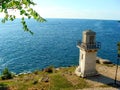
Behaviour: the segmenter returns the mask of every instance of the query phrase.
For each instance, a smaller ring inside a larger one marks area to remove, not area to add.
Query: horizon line
[[[47,19],[78,19],[91,20],[109,20],[120,21],[120,19],[108,19],[96,18],[73,18],[61,17],[45,17],[47,18],[42,17],[42,18]],[[21,17],[16,17],[16,19],[21,19]],[[0,17],[0,19],[3,19],[3,17]],[[33,19],[35,18],[31,18],[29,19]],[[26,16],[25,19],[27,18],[28,19]]]

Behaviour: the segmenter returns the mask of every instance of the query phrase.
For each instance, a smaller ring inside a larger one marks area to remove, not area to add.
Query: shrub
[[[39,70],[35,70],[33,73],[36,75],[38,75],[39,74]]]
[[[53,73],[54,69],[54,67],[52,66],[50,66],[46,68],[45,67],[44,71],[49,73]]]
[[[38,80],[34,80],[32,83],[33,85],[34,83],[34,85],[38,83]]]
[[[9,90],[8,85],[3,83],[0,83],[0,90]]]
[[[4,80],[8,79],[12,79],[13,77],[12,73],[10,72],[8,68],[5,68],[2,72],[2,74],[1,79]]]

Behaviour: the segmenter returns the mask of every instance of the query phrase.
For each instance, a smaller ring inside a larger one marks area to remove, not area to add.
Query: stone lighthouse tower
[[[82,42],[78,42],[77,46],[80,50],[79,61],[79,66],[76,68],[75,72],[77,75],[82,77],[93,76],[97,74],[96,69],[96,56],[97,52],[100,47],[100,43],[98,42],[96,42],[96,33],[91,30],[85,30],[87,31],[83,31]]]

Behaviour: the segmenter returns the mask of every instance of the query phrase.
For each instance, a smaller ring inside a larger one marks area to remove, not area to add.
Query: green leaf
[[[1,22],[4,23],[5,23],[5,19],[2,19]]]
[[[16,17],[14,14],[13,16],[14,20]]]
[[[24,17],[22,17],[22,20],[24,20]]]
[[[22,15],[27,12],[25,10],[21,10],[20,13],[20,15]]]
[[[4,9],[0,8],[0,12],[3,12],[3,10]]]
[[[33,32],[29,30],[30,34],[33,35],[34,33]]]
[[[33,10],[34,9],[30,8],[26,11],[31,12],[33,12]]]
[[[29,14],[27,13],[23,14],[26,16],[29,16]]]
[[[4,9],[4,13],[8,14],[6,13],[8,13],[7,9]]]
[[[32,18],[30,17],[32,16],[28,16],[28,19]]]
[[[28,19],[35,18],[33,19],[39,22],[42,22],[47,21],[39,15],[35,10],[32,10],[34,9],[29,6],[34,5],[35,5],[34,1],[33,3],[32,0],[1,0],[3,1],[2,4],[0,2],[1,7],[0,5],[0,12],[4,13],[5,15],[5,17],[0,21],[4,23],[9,20],[12,21],[17,18],[16,17],[13,13],[13,15],[11,15],[8,13],[8,9],[14,9],[19,11],[21,16],[23,16],[21,19],[21,22],[23,26],[24,31],[26,31],[32,34],[34,33],[30,30],[29,31],[29,27],[28,27],[24,18],[24,16],[27,17]]]
[[[6,3],[2,3],[2,9],[5,9],[6,7]]]

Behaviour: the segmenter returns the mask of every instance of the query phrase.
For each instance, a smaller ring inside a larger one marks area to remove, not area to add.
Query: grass
[[[50,90],[58,90],[65,89],[68,90],[66,89],[70,90],[69,89],[74,87],[72,85],[66,78],[59,74],[54,74],[56,75],[51,75],[51,79]]]
[[[0,84],[0,90],[7,90],[8,88],[7,84],[1,83]]]
[[[0,90],[74,90],[81,89],[81,90],[85,88],[102,87],[103,88],[109,87],[111,86],[106,84],[102,85],[101,84],[97,85],[94,84],[98,83],[97,84],[100,82],[96,83],[98,82],[91,82],[91,80],[86,79],[78,77],[79,76],[76,76],[74,72],[76,68],[75,66],[70,66],[72,67],[65,67],[65,68],[63,67],[56,69],[53,67],[47,67],[49,68],[42,70],[44,71],[37,70],[32,73],[27,74],[23,74],[15,76],[13,79],[5,80],[0,80]],[[111,64],[112,65],[106,65],[102,64],[101,67],[104,65],[105,67],[107,66],[109,68],[115,67]]]
[[[0,80],[0,90],[7,90],[9,87],[9,90],[72,90],[85,88],[89,87],[89,85],[85,80],[85,79],[78,77],[75,75],[74,74],[75,67],[68,67],[64,68],[60,68],[59,70],[55,70],[54,68],[54,72],[51,73],[42,71],[38,71],[38,70],[34,72],[29,74],[25,74],[19,75],[13,78],[14,79],[6,80]],[[46,78],[47,77],[49,78],[48,82],[42,81],[43,78]]]

